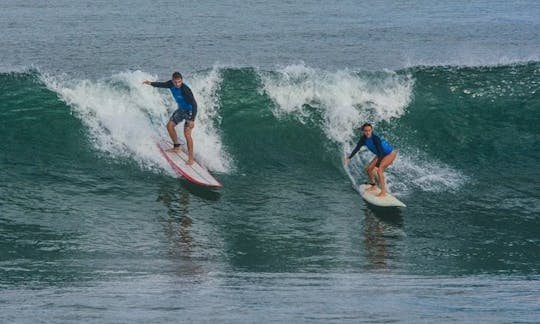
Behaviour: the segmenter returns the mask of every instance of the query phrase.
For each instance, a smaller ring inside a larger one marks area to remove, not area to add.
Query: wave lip
[[[389,71],[374,73],[357,73],[347,70],[332,72],[319,70],[301,65],[291,65],[283,68],[274,73],[260,73],[263,84],[263,91],[275,102],[274,113],[277,117],[285,115],[293,115],[303,123],[312,118],[314,113],[322,116],[322,127],[329,139],[341,144],[345,143],[353,138],[353,131],[363,123],[369,121],[373,122],[388,121],[403,115],[412,98],[414,82],[410,75],[402,75]]]

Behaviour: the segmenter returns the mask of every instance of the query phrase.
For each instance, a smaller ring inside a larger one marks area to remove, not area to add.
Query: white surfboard
[[[406,207],[406,205],[388,192],[384,197],[378,197],[377,194],[380,193],[380,188],[376,187],[376,189],[372,191],[366,190],[372,186],[367,184],[363,184],[359,186],[359,191],[361,195],[367,202],[377,206],[384,207]]]
[[[157,144],[158,148],[163,156],[178,175],[195,184],[203,186],[214,187],[222,187],[221,183],[213,177],[207,169],[196,161],[191,165],[187,165],[188,157],[187,152],[187,148],[184,146],[180,152],[170,152],[166,150],[169,149],[173,146],[170,142],[161,140]]]

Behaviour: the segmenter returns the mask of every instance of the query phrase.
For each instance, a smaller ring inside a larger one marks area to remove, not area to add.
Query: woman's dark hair
[[[183,79],[181,73],[179,72],[174,72],[172,75],[172,79]]]
[[[364,123],[361,127],[362,132],[366,126],[367,128],[368,126],[372,128],[374,127],[369,123]]]

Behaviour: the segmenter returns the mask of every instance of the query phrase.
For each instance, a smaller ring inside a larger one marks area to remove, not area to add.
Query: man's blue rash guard
[[[195,100],[192,92],[190,88],[183,82],[180,88],[176,88],[171,80],[170,80],[166,82],[153,82],[149,83],[154,87],[163,88],[167,88],[171,91],[172,95],[177,103],[178,109],[186,111],[191,113],[190,120],[194,121],[197,113],[197,104]]]
[[[372,131],[372,135],[369,139],[364,135],[361,137],[356,146],[348,158],[351,159],[358,151],[365,144],[369,150],[376,155],[378,159],[376,165],[378,168],[384,156],[389,154],[393,151],[393,147],[376,133]]]

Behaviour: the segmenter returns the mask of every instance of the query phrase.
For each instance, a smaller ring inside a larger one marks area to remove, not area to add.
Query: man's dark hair
[[[180,72],[174,72],[172,75],[172,79],[183,79],[183,78]]]
[[[369,123],[365,123],[361,126],[361,130],[363,131],[365,127],[369,127],[373,128],[373,126]]]

